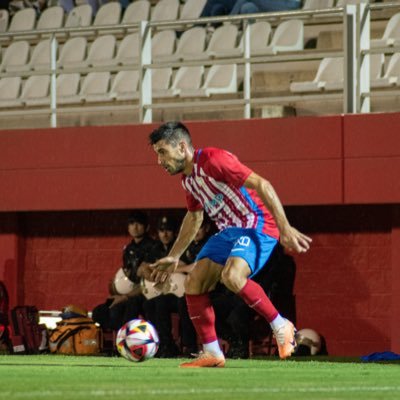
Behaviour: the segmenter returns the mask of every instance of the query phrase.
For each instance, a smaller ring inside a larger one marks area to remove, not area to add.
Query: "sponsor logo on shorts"
[[[237,245],[245,247],[248,247],[250,245],[251,241],[250,237],[246,236],[241,236],[237,241],[235,244],[235,246]]]

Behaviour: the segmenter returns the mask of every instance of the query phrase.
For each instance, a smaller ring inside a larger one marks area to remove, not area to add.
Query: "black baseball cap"
[[[172,218],[169,216],[163,216],[158,220],[158,224],[157,226],[158,230],[164,230],[175,231],[176,227],[176,221]]]
[[[128,224],[135,223],[135,222],[143,225],[146,226],[148,225],[148,219],[147,214],[142,211],[138,210],[133,210],[129,215],[127,221]]]

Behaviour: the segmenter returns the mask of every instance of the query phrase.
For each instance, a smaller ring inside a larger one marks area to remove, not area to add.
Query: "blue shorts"
[[[204,258],[208,258],[219,264],[224,265],[229,257],[239,257],[245,260],[251,269],[251,277],[258,273],[263,267],[269,258],[272,251],[278,242],[277,239],[252,229],[230,227],[212,236],[206,243],[196,257],[196,261],[200,260]]]

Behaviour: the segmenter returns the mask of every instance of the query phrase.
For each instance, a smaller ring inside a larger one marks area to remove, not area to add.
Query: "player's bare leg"
[[[224,367],[225,363],[225,358],[219,346],[215,328],[215,314],[208,295],[209,291],[213,289],[221,277],[222,266],[206,258],[198,261],[186,280],[185,287],[186,298],[189,314],[198,335],[203,345],[203,352],[193,361],[181,364],[181,367],[186,368],[217,367]]]
[[[263,290],[260,285],[247,277],[252,273],[246,261],[239,257],[230,257],[222,271],[221,278],[222,283],[229,289],[240,296],[247,304],[265,318],[270,325],[274,333],[277,343],[280,358],[284,359],[290,357],[296,348],[295,333],[295,327],[291,322],[281,316]]]

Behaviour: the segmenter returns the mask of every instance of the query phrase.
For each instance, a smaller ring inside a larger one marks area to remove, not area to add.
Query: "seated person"
[[[234,5],[230,12],[230,15],[247,14],[259,13],[266,12],[272,12],[287,11],[299,9],[302,7],[302,0],[237,0]]]
[[[109,296],[105,303],[96,306],[93,310],[92,318],[95,322],[99,323],[102,328],[117,330],[128,321],[143,315],[143,303],[145,299],[141,292],[140,282],[141,278],[151,279],[151,270],[148,264],[155,260],[152,255],[155,242],[147,235],[148,227],[148,222],[146,214],[140,211],[134,211],[129,216],[127,222],[127,226],[129,234],[132,238],[131,242],[123,249],[123,270],[128,279],[134,284],[130,293],[123,294],[119,293],[111,282],[109,286]]]
[[[204,7],[200,16],[201,17],[212,17],[226,15],[228,16],[236,2],[236,0],[207,0],[207,1]]]

